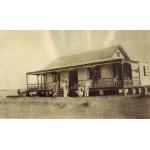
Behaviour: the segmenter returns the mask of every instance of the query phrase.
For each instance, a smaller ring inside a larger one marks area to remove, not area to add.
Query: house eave
[[[109,59],[101,61],[99,60],[92,62],[76,64],[71,65],[67,66],[64,66],[56,68],[45,69],[32,72],[28,72],[25,74],[30,75],[41,75],[47,73],[56,71],[58,72],[64,70],[68,70],[81,68],[85,67],[89,67],[105,64],[109,64],[117,62],[115,63],[121,63],[122,61],[130,63],[140,63],[137,61],[130,60],[119,58],[117,59]]]

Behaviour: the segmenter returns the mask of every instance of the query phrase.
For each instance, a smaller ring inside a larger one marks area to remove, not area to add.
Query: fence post
[[[26,72],[26,79],[27,89],[28,91],[28,74]]]

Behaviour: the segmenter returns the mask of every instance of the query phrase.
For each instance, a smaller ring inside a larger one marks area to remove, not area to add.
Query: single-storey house
[[[42,70],[30,72],[26,73],[27,85],[27,90],[36,89],[39,93],[45,95],[43,96],[50,95],[53,91],[57,83],[59,89],[57,95],[61,96],[63,91],[61,86],[64,79],[69,81],[69,96],[75,96],[79,84],[84,86],[84,82],[89,78],[92,82],[90,89],[90,95],[97,95],[120,94],[137,94],[143,92],[148,92],[150,89],[150,64],[147,62],[142,62],[131,60],[130,58],[122,46],[118,45],[107,48],[103,49],[94,51],[90,51],[78,54],[67,56],[59,57],[57,58],[45,68]],[[37,84],[35,85],[29,83],[28,78],[29,75],[37,75]]]

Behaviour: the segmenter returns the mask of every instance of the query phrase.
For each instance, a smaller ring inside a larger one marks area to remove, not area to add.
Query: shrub
[[[55,106],[59,108],[60,109],[64,108],[66,105],[65,103],[59,102],[60,103],[55,103]]]
[[[86,102],[82,103],[82,106],[85,107],[89,107],[89,102]]]

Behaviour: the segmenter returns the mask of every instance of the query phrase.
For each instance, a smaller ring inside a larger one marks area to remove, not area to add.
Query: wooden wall
[[[140,77],[141,85],[150,85],[150,67],[149,63],[141,63],[139,64],[140,70]],[[148,76],[144,76],[144,66],[148,66],[149,68],[149,75]]]
[[[101,65],[100,69],[101,77],[102,78],[113,78],[113,69],[112,64],[108,64],[104,65]]]
[[[78,71],[78,80],[87,80],[88,78],[88,68],[84,68],[76,70]]]
[[[52,88],[52,84],[51,86],[52,80],[52,74],[50,73],[48,73],[44,75],[44,89],[49,90],[53,89]]]

